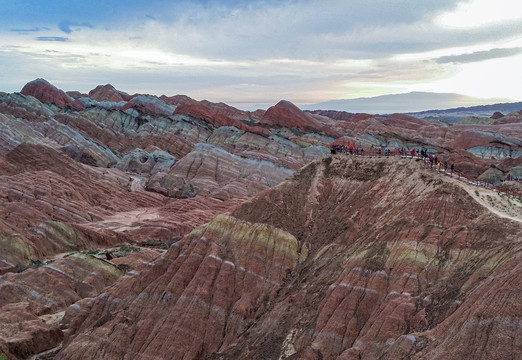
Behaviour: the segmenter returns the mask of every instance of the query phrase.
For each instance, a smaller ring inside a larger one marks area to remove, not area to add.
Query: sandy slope
[[[522,222],[522,202],[520,199],[499,193],[493,190],[482,187],[471,185],[462,181],[459,181],[454,178],[452,180],[464,189],[471,195],[473,199],[493,213],[501,217],[510,219],[518,222]]]

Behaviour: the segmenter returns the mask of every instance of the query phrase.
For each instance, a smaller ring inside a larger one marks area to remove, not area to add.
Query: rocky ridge
[[[517,342],[521,310],[516,301],[521,289],[519,272],[522,222],[497,217],[479,204],[462,188],[462,184],[429,171],[416,161],[392,159],[348,159],[342,155],[326,158],[307,166],[297,175],[235,209],[230,216],[220,215],[207,224],[197,228],[169,249],[165,257],[141,277],[119,282],[88,303],[66,335],[64,348],[57,359],[76,359],[81,354],[99,358],[138,357],[142,358],[227,359],[259,358],[344,359],[405,358],[426,359],[459,356],[466,359],[486,358],[493,353],[509,358],[522,351],[522,343]],[[467,346],[483,341],[490,345],[469,350]],[[506,280],[508,288],[498,282],[499,277]],[[493,296],[502,290],[503,296]]]
[[[161,358],[169,351],[195,358],[237,357],[252,353],[263,357],[271,357],[271,343],[281,347],[280,357],[339,356],[327,352],[321,344],[300,335],[299,311],[281,303],[282,293],[295,294],[295,277],[315,268],[308,262],[329,247],[320,240],[334,220],[349,227],[344,218],[327,219],[327,213],[317,207],[326,195],[314,198],[331,178],[343,177],[325,170],[313,178],[315,185],[301,184],[308,192],[286,185],[307,176],[307,167],[295,176],[291,175],[305,165],[328,154],[331,143],[357,144],[368,149],[384,146],[428,148],[456,165],[460,174],[496,182],[510,174],[516,177],[522,164],[520,154],[521,117],[519,113],[508,114],[487,125],[449,125],[396,114],[384,117],[366,114],[306,113],[284,100],[267,111],[245,112],[224,104],[193,100],[185,96],[159,97],[143,94],[128,95],[109,84],[95,88],[88,94],[62,91],[40,78],[26,85],[21,93],[0,93],[0,286],[4,295],[0,307],[1,322],[9,325],[0,334],[0,353],[7,353],[9,359],[21,359],[52,348],[66,338],[65,357],[98,314],[104,313],[93,328],[100,329],[112,319],[98,303],[102,297],[112,304],[111,296],[129,291],[126,299],[134,299],[140,287],[154,286],[153,295],[165,284],[153,282],[167,273],[176,279],[162,298],[174,302],[176,318],[169,317],[164,329],[172,327],[181,340],[191,327],[208,326],[217,332],[184,342],[178,351],[162,343],[148,323],[129,313],[128,331],[151,335],[142,345]],[[367,348],[341,341],[349,354],[382,354],[389,357],[401,350],[413,354],[404,339],[388,355],[374,333],[367,338],[378,343]],[[296,316],[291,332],[280,345],[278,330],[270,326],[276,305]],[[493,197],[482,190],[477,200],[503,214],[512,203],[507,199]],[[114,349],[108,337],[99,350],[117,358],[122,350]],[[210,326],[204,304],[209,303],[221,319]],[[142,250],[115,256],[109,249],[122,246],[136,247]],[[339,182],[331,197],[341,198],[349,191]],[[275,335],[262,345],[248,339],[262,339],[266,329]],[[142,307],[155,316],[147,295],[141,295]],[[210,280],[202,274],[216,274],[211,284],[203,286],[197,282]],[[333,265],[352,267],[348,261],[329,260]],[[310,220],[302,223],[302,214],[293,209],[297,204]],[[315,233],[315,242],[304,235],[307,230]],[[518,211],[512,210],[506,218],[517,218]],[[264,201],[279,193],[277,202]],[[138,349],[133,350],[136,357],[146,356]],[[369,214],[362,220],[377,223]],[[57,286],[44,287],[40,279]],[[354,311],[356,318],[371,320]],[[502,183],[506,190],[516,184]],[[374,190],[385,198],[394,196]],[[330,168],[322,163],[310,167]],[[293,198],[279,192],[294,192]],[[443,355],[445,347],[435,347]],[[223,327],[223,338],[216,336]],[[91,318],[87,311],[96,309]],[[346,248],[354,253],[363,250]]]

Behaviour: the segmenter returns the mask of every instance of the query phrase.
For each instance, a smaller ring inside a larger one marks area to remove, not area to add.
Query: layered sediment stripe
[[[104,352],[105,356],[116,356],[124,351],[130,354],[146,354],[148,359],[168,353],[175,358],[186,356],[196,358],[226,349],[236,343],[239,337],[254,321],[255,317],[267,310],[267,305],[272,301],[292,270],[304,259],[295,237],[289,233],[266,224],[256,224],[239,220],[231,216],[219,215],[209,223],[198,227],[171,248],[162,261],[145,276],[151,279],[156,276],[160,277],[159,281],[148,284],[129,277],[129,282],[142,287],[140,295],[131,299],[124,296],[121,304],[103,302],[103,299],[97,299],[94,305],[98,313],[86,316],[86,324],[93,327],[93,332],[87,337],[96,338],[110,345]],[[95,326],[101,316],[120,328],[125,313],[122,309],[129,301],[134,308],[140,308],[139,327],[126,327],[123,332],[107,332],[107,327]],[[77,354],[97,356],[86,346],[81,352],[62,350],[63,358],[78,358]],[[81,334],[75,341],[75,346],[87,343]],[[164,341],[166,336],[174,340]]]

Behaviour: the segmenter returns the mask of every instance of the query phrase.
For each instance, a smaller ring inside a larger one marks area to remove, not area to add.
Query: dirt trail
[[[501,195],[496,191],[486,188],[473,186],[458,180],[452,179],[468,192],[473,199],[493,213],[501,217],[510,219],[518,222],[522,222],[522,203],[519,199],[510,197],[506,195]]]
[[[432,170],[439,173],[440,176],[445,176],[450,181],[463,188],[474,200],[499,217],[507,218],[518,222],[522,222],[522,200],[505,194],[502,194],[492,189],[480,186],[476,186],[470,183],[465,179],[454,174],[451,174],[443,170],[442,171]]]
[[[476,186],[470,183],[467,179],[460,177],[456,174],[452,174],[446,170],[442,169],[438,171],[436,167],[432,167],[431,171],[436,172],[441,176],[445,176],[450,181],[461,187],[477,202],[496,215],[505,218],[522,223],[522,199],[510,196],[482,186]],[[415,160],[416,161],[420,160],[427,161],[419,157],[415,157],[395,155],[392,155],[388,158],[398,158]],[[371,158],[375,157],[382,158],[387,158],[384,156],[368,156]]]
[[[440,174],[464,189],[474,200],[499,217],[505,218],[522,223],[522,200],[505,194],[501,194],[495,190],[471,184],[465,179],[454,174],[450,176],[450,173],[444,170],[438,171],[434,168],[432,169]],[[420,158],[411,158],[413,160],[417,160]],[[403,157],[401,158],[409,158],[411,157]]]

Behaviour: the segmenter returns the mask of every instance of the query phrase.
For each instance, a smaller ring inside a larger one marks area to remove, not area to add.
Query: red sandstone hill
[[[36,98],[42,102],[48,104],[53,104],[61,108],[71,107],[77,110],[83,110],[83,106],[80,102],[75,101],[61,90],[58,89],[54,86],[43,79],[37,79],[33,81],[26,84],[21,91],[22,94],[32,96]]]
[[[314,114],[328,117],[337,120],[348,120],[355,116],[356,114],[344,111],[328,110],[316,110],[312,111],[305,111]]]
[[[292,129],[306,130],[308,131],[323,132],[330,135],[339,136],[336,132],[330,129],[328,120],[322,123],[315,118],[309,113],[301,111],[297,106],[288,101],[282,100],[277,104],[267,109],[260,121],[264,126],[284,127]]]
[[[474,359],[488,358],[511,359],[522,353],[519,323],[522,312],[519,299],[521,292],[522,222],[498,217],[478,202],[462,183],[429,171],[419,162],[402,159],[351,159],[339,154],[311,164],[275,189],[262,193],[228,215],[221,215],[187,235],[149,269],[136,276],[123,279],[106,290],[103,295],[83,302],[66,335],[64,347],[56,359],[100,358],[109,359],[130,357],[144,359],[445,359],[451,358]]]
[[[262,134],[269,136],[271,132],[258,126],[252,126],[231,116],[237,116],[237,113],[230,114],[228,111],[223,111],[223,107],[219,107],[207,102],[187,102],[178,106],[177,106],[174,112],[175,115],[185,115],[193,117],[193,118],[206,121],[217,127],[222,126],[234,126],[242,130]]]
[[[513,295],[520,291],[519,250],[520,226],[507,218],[519,218],[522,210],[518,200],[481,188],[471,188],[422,169],[413,159],[353,159],[343,154],[311,164],[292,178],[291,173],[328,154],[332,141],[373,148],[427,148],[456,165],[457,173],[496,183],[509,175],[522,177],[522,114],[509,114],[489,125],[451,125],[394,114],[386,117],[363,114],[305,113],[285,101],[266,111],[245,112],[226,105],[176,96],[128,95],[107,84],[92,90],[89,95],[62,91],[41,79],[24,86],[25,95],[0,93],[0,325],[0,351],[10,359],[24,359],[60,344],[66,338],[61,357],[140,358],[332,358],[345,359],[470,358],[460,344],[481,341],[473,357],[511,358],[520,351],[515,325],[521,313]],[[499,190],[520,193],[516,182],[506,182]]]
[[[237,120],[246,120],[250,119],[254,122],[259,122],[260,117],[264,114],[264,110],[259,110],[252,112],[243,111],[223,103],[214,103],[206,100],[198,101],[191,98],[185,95],[177,95],[168,97],[168,96],[163,95],[159,98],[169,105],[179,106],[182,105],[191,105],[198,108],[204,108],[209,112]]]
[[[34,260],[62,252],[116,244],[129,241],[136,243],[151,237],[164,240],[181,235],[243,200],[237,196],[228,202],[198,197],[196,193],[189,199],[172,199],[154,192],[139,191],[140,187],[135,184],[136,179],[117,169],[107,169],[102,172],[76,162],[65,155],[45,146],[21,144],[0,158],[0,202],[0,233],[5,241],[0,242],[4,262],[0,262],[0,273],[13,270],[16,264],[22,265]],[[69,229],[59,236],[52,236],[53,231],[61,227]],[[181,205],[183,212],[175,210]]]
[[[131,96],[122,92],[121,92],[116,89],[110,84],[101,85],[90,91],[88,95],[91,99],[98,101],[108,101],[112,102],[129,101],[131,98]]]
[[[171,97],[164,95],[160,96],[161,100],[170,105],[172,105],[176,106],[185,104],[190,103],[196,103],[197,101],[185,95],[181,95],[169,96]]]

